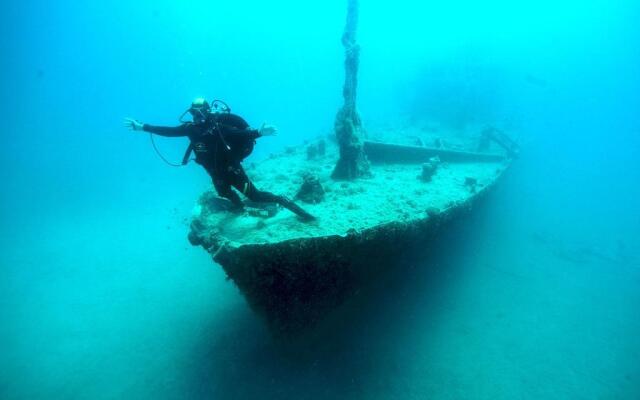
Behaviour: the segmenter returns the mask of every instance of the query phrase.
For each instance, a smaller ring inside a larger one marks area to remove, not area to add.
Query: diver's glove
[[[125,118],[124,123],[125,127],[135,131],[142,131],[144,126],[144,124],[139,121],[135,119],[129,118]]]
[[[259,130],[259,135],[262,136],[275,136],[277,133],[277,128],[274,126],[263,123],[260,129]]]

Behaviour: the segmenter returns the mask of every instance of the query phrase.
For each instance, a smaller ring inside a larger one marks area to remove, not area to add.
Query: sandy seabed
[[[310,348],[284,349],[273,341],[262,322],[250,312],[239,292],[203,250],[190,247],[186,239],[190,204],[173,200],[92,215],[57,215],[4,233],[1,254],[2,261],[0,397],[4,399],[114,399],[118,398],[155,399],[322,399],[326,398],[363,399],[600,399],[635,399],[639,397],[640,321],[640,268],[634,263],[625,264],[563,246],[559,238],[536,231],[501,188],[465,222],[451,227],[442,236],[439,250],[401,276],[391,278],[345,307],[343,318]]]

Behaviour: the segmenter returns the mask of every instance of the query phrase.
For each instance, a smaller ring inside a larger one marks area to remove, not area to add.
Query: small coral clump
[[[303,178],[303,182],[295,198],[300,200],[306,203],[316,204],[320,202],[324,199],[325,191],[322,186],[317,176],[310,174],[306,174]]]
[[[422,164],[422,173],[419,178],[425,182],[429,182],[436,173],[438,168],[441,163],[440,159],[436,156],[429,159],[429,162]]]

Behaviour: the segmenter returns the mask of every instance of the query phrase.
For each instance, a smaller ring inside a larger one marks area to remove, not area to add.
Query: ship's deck
[[[215,210],[205,204],[195,207],[195,216],[206,229],[222,239],[241,244],[271,243],[304,237],[314,237],[334,235],[344,235],[351,230],[360,230],[395,221],[409,221],[427,217],[427,211],[441,211],[473,196],[475,192],[466,182],[467,178],[473,178],[477,182],[475,190],[480,191],[495,180],[506,167],[503,162],[486,162],[442,163],[429,183],[419,179],[422,171],[422,164],[372,164],[373,177],[349,182],[335,181],[329,177],[338,158],[336,146],[328,144],[326,155],[312,160],[307,160],[306,146],[301,146],[246,167],[247,173],[258,188],[294,198],[302,184],[304,175],[310,173],[318,177],[326,193],[323,201],[317,204],[308,204],[296,199],[298,204],[317,217],[317,221],[309,223],[302,222],[290,211],[282,209],[275,216],[268,218],[246,214],[242,215],[233,214],[223,210]]]

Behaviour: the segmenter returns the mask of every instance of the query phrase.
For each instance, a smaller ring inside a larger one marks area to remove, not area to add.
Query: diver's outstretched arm
[[[139,131],[143,130],[143,128],[144,124],[143,124],[137,120],[132,118],[125,118],[124,121],[124,126],[134,131]]]
[[[156,126],[148,124],[143,124],[142,130],[151,133],[167,137],[182,137],[189,136],[191,130],[192,124],[185,124],[175,127],[170,127]]]
[[[277,133],[277,129],[275,126],[264,123],[263,123],[261,127],[258,131],[260,136],[275,136]]]
[[[167,137],[180,137],[189,136],[191,124],[183,124],[179,126],[175,127],[170,127],[156,126],[148,124],[141,123],[140,121],[130,118],[125,118],[124,125],[130,129],[136,131],[143,131]]]
[[[263,136],[275,136],[277,133],[277,129],[275,126],[264,124],[258,129],[251,129],[247,127],[241,128],[225,124],[220,124],[220,127],[225,134],[244,137],[248,139],[256,139]]]

